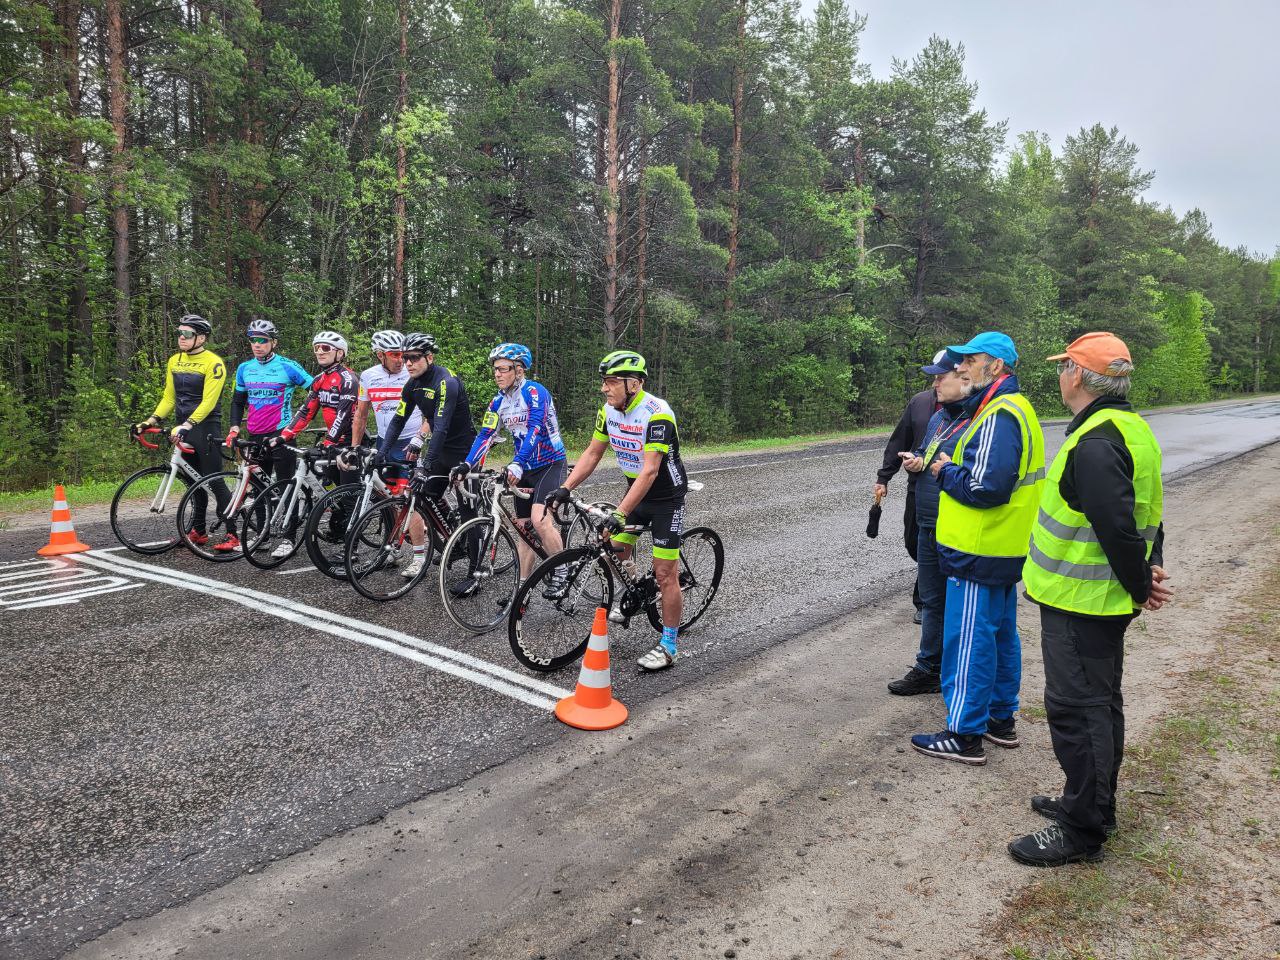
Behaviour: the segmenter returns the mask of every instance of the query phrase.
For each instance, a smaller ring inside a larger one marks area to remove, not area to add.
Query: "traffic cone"
[[[628,709],[612,696],[609,662],[609,652],[607,632],[607,610],[601,606],[596,612],[591,635],[582,665],[575,693],[559,701],[555,709],[556,717],[568,725],[582,730],[608,730],[620,725],[627,719]]]
[[[51,518],[51,529],[50,542],[36,552],[40,555],[47,556],[59,555],[89,551],[91,547],[79,541],[76,536],[63,485],[55,485],[54,501]]]

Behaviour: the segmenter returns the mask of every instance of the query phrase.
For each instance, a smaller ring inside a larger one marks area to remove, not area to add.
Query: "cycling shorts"
[[[566,465],[563,459],[533,471],[524,473],[516,487],[533,491],[530,499],[515,497],[514,502],[514,510],[517,519],[527,519],[531,517],[534,504],[542,504],[550,493],[563,484]]]
[[[684,498],[668,500],[643,502],[633,510],[627,518],[628,525],[642,524],[650,528],[653,540],[653,555],[655,559],[678,560],[684,524],[685,502]],[[638,534],[623,533],[611,538],[615,543],[634,546],[638,539]]]

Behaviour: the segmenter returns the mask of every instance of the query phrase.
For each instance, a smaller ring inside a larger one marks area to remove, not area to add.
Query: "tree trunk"
[[[249,253],[244,262],[241,281],[255,300],[255,308],[263,300],[263,278],[259,246],[265,220],[263,197],[266,184],[255,182],[246,201],[242,222],[249,236]],[[263,39],[261,34],[262,0],[253,0],[258,15],[250,37],[251,48],[248,52],[248,64],[251,81],[245,109],[244,142],[259,151],[265,145],[264,126],[259,101],[260,88],[263,82],[264,67],[261,50]]]
[[[607,121],[605,135],[606,190],[604,265],[605,269],[603,311],[606,339],[609,348],[615,346],[618,338],[617,302],[618,294],[618,227],[619,205],[619,148],[618,139],[620,95],[619,61],[615,43],[620,37],[622,0],[611,0],[609,31],[610,45],[607,63]]]
[[[638,348],[643,351],[645,344],[646,306],[648,212],[647,207],[647,186],[645,182],[645,145],[642,141],[640,150],[641,164],[637,177],[638,195],[636,199],[637,210],[636,261],[636,286],[637,296],[636,311]]]
[[[68,314],[75,319],[76,330],[87,356],[92,356],[92,322],[87,301],[87,276],[85,236],[87,203],[84,192],[85,158],[83,142],[78,134],[72,133],[67,142],[67,158],[69,177],[67,207],[67,217],[70,228],[70,242],[72,283],[68,303]],[[62,55],[66,72],[67,116],[73,123],[79,119],[81,102],[79,23],[81,12],[81,0],[66,0],[61,9],[63,34]]]
[[[730,162],[730,224],[728,238],[728,259],[725,270],[725,290],[723,303],[724,319],[724,349],[723,404],[726,413],[731,413],[733,400],[732,387],[733,382],[732,371],[735,337],[733,313],[735,306],[734,286],[737,268],[737,253],[739,244],[742,140],[744,110],[745,32],[747,13],[747,0],[739,0],[738,7],[736,55],[733,76],[733,135]]]
[[[111,171],[112,175],[114,280],[117,374],[123,379],[128,376],[135,349],[135,341],[131,315],[129,261],[130,228],[125,178],[126,170],[126,49],[120,0],[105,0],[108,58],[108,73],[107,80],[109,113],[113,131]]]
[[[861,192],[866,180],[863,139],[859,137],[855,142],[854,153],[854,182],[859,191],[859,203],[862,202]],[[856,242],[859,266],[866,262],[866,219],[864,215],[859,215],[856,222]]]
[[[407,0],[399,0],[400,41],[399,88],[396,112],[397,151],[395,212],[395,248],[393,260],[392,309],[391,326],[400,330],[404,324],[404,277],[405,255],[407,157],[401,127],[407,106],[408,90],[407,60],[408,56],[407,34],[408,30],[408,17]]]

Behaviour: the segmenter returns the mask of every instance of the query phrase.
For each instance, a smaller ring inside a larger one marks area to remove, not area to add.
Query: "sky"
[[[1140,149],[1139,167],[1156,172],[1145,199],[1171,207],[1180,215],[1197,206],[1207,214],[1219,242],[1229,247],[1243,245],[1264,256],[1275,254],[1280,237],[1280,50],[1280,3],[1275,0],[1220,0],[1214,3],[1179,0],[846,0],[850,8],[869,17],[862,38],[861,58],[878,77],[887,76],[893,57],[910,60],[935,34],[965,47],[967,77],[978,85],[978,101],[992,119],[1009,121],[1008,145],[1024,130],[1048,133],[1056,149],[1083,126],[1114,126]],[[799,0],[808,15],[818,0]]]

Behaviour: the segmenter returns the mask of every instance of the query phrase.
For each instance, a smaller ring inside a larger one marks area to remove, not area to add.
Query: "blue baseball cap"
[[[949,352],[962,356],[982,353],[1001,359],[1009,366],[1016,365],[1018,357],[1013,340],[1005,334],[998,332],[988,331],[980,333],[974,337],[966,344],[946,347]]]
[[[944,348],[936,353],[931,363],[921,367],[921,371],[926,374],[935,376],[952,372],[958,367],[960,361],[957,355]]]

